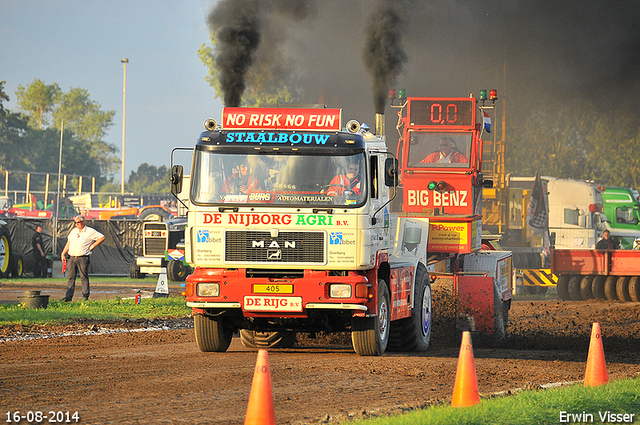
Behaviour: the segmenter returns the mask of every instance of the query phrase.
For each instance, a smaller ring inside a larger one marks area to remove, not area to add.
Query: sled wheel
[[[591,275],[583,277],[580,282],[580,289],[581,299],[586,300],[594,298],[592,290],[593,282],[595,276]]]
[[[616,293],[618,300],[622,301],[626,301],[628,302],[632,300],[629,294],[629,287],[630,277],[626,276],[622,276],[617,279],[616,284]]]
[[[632,301],[636,302],[640,302],[640,277],[635,276],[630,278],[628,290],[629,288],[629,296],[631,300]]]
[[[614,276],[608,276],[605,281],[604,287],[604,291],[606,299],[610,301],[614,301],[618,299],[616,289],[618,277]]]
[[[580,289],[580,284],[582,279],[582,275],[573,275],[570,279],[568,284],[568,288],[569,296],[571,300],[582,300]]]
[[[596,276],[593,281],[592,284],[592,292],[595,299],[603,300],[607,299],[606,298],[604,290],[604,284],[606,280],[606,276]]]
[[[560,300],[569,300],[570,298],[568,288],[568,284],[571,277],[571,275],[561,275],[558,280],[557,287],[558,296]]]

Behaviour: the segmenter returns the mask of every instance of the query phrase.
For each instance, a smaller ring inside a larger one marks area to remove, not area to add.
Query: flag
[[[526,222],[532,229],[534,234],[539,234],[548,230],[548,217],[549,213],[547,203],[545,198],[541,180],[538,172],[536,172],[532,194],[530,200]]]
[[[483,110],[483,115],[484,129],[489,133],[491,133],[491,119],[489,115]]]

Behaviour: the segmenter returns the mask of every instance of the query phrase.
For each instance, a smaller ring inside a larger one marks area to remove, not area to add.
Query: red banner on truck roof
[[[284,108],[246,108],[228,107],[223,109],[222,118],[222,128],[226,130],[286,130],[309,131],[338,131],[342,128],[341,117],[342,109],[306,109]]]

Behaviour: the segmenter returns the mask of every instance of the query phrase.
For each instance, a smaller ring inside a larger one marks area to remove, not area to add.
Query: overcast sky
[[[122,58],[127,58],[126,87],[125,179],[143,163],[169,167],[171,148],[192,146],[202,129],[202,122],[208,117],[220,118],[222,103],[214,97],[215,93],[205,80],[207,69],[197,57],[197,51],[203,43],[210,44],[206,16],[216,0],[155,0],[151,2],[136,0],[1,0],[0,7],[0,81],[6,80],[5,90],[11,101],[4,105],[14,111],[18,85],[27,86],[37,78],[48,84],[58,83],[62,91],[80,87],[87,90],[92,100],[98,102],[103,110],[115,110],[114,124],[109,130],[105,141],[116,146],[121,159],[123,104],[123,73]],[[119,182],[121,173],[117,171],[114,179]]]

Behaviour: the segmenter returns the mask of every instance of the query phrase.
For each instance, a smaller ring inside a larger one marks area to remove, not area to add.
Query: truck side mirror
[[[177,196],[182,190],[183,172],[183,165],[175,165],[172,167],[170,180],[171,186],[171,193]]]
[[[398,160],[395,158],[387,158],[385,161],[385,185],[388,187],[393,187],[397,186],[398,178]]]

